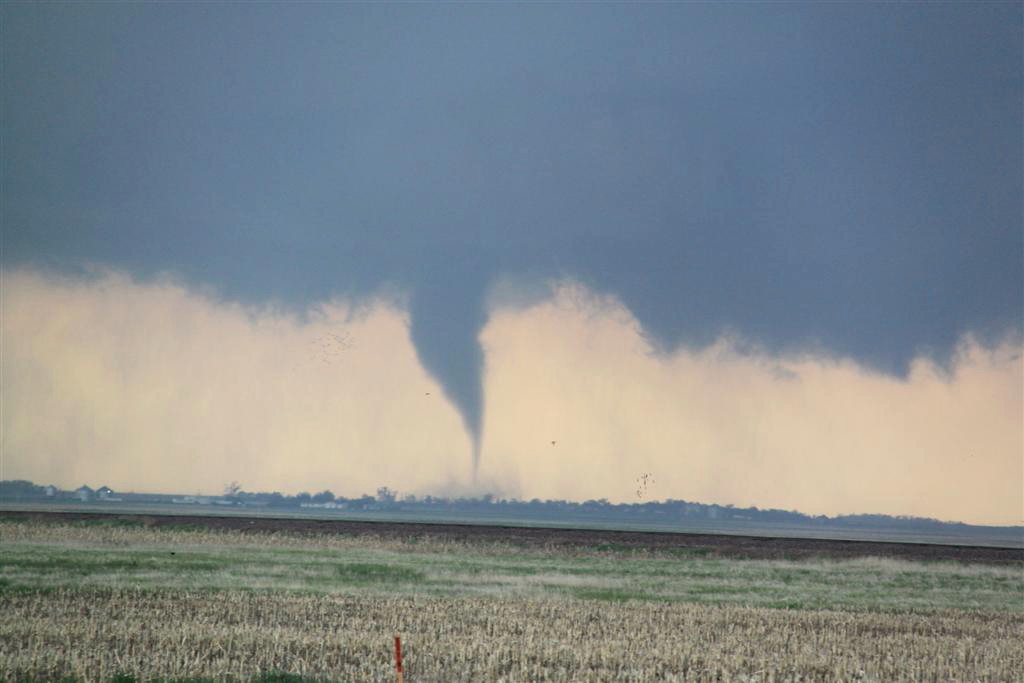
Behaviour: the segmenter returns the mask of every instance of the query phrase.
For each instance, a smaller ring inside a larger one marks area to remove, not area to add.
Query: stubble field
[[[122,519],[70,522],[0,519],[0,675],[5,680],[354,680],[394,680],[392,637],[402,635],[407,681],[510,680],[1019,680],[1024,664],[1024,563],[1014,561],[992,564],[868,557],[737,560],[695,547],[650,549],[606,543],[546,546],[489,539],[467,541],[423,533],[411,525],[406,535],[287,533],[147,525],[143,520]]]

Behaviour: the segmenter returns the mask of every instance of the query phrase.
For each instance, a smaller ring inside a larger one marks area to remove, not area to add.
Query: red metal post
[[[397,677],[398,683],[403,683],[403,672],[400,637],[396,635],[394,639],[395,643],[395,657]]]

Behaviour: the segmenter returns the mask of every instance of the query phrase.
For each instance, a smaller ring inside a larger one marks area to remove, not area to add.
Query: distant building
[[[180,498],[173,498],[172,503],[176,504],[199,505],[208,505],[214,502],[212,497],[198,495],[194,496],[191,495]]]
[[[58,491],[56,487],[52,485],[47,485],[44,489],[45,495],[48,497],[55,497]]]
[[[345,503],[339,503],[335,501],[326,501],[328,502],[316,503],[311,502],[305,503],[301,503],[299,507],[306,508],[313,508],[336,509],[345,509],[346,505]]]
[[[103,486],[95,492],[98,499],[107,502],[119,502],[123,500],[121,497],[115,495],[115,492],[107,486]]]
[[[95,491],[86,485],[84,485],[73,491],[76,498],[83,502],[87,502],[91,501],[94,496]]]

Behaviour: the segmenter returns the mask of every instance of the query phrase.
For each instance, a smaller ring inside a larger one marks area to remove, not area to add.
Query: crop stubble
[[[327,591],[178,588],[143,583],[142,569],[118,566],[111,585],[57,582],[7,586],[0,594],[0,675],[5,680],[55,680],[69,675],[84,680],[105,680],[124,672],[141,679],[197,677],[244,680],[268,671],[284,671],[323,680],[393,680],[390,635],[402,634],[408,680],[996,680],[1017,680],[1024,669],[1024,605],[1005,605],[1005,609],[775,609],[739,604],[697,604],[656,600],[579,599],[580,592],[429,594],[410,584],[397,594],[387,594],[387,581],[403,577],[409,566],[343,562],[337,586]],[[422,553],[423,559],[467,552],[469,545],[436,538],[413,545],[393,539],[307,537],[284,534],[254,538],[235,533],[33,524],[2,524],[0,540],[6,547],[54,553],[76,548],[173,548],[215,546],[224,554],[265,549],[264,561],[272,561],[276,549],[325,549],[343,559],[350,553]],[[570,554],[572,563],[589,562],[589,553],[607,563],[607,553],[548,547],[541,560]],[[514,555],[520,548],[483,544],[486,558]],[[641,567],[649,560],[631,555],[623,563]],[[1015,572],[1016,568],[978,570],[982,573]],[[807,572],[794,562],[794,576]],[[938,571],[962,572],[945,564]],[[1006,594],[1019,597],[1019,585]],[[359,580],[370,578],[372,591]]]
[[[0,642],[5,679],[54,679],[70,675],[86,680],[101,680],[126,671],[140,678],[197,676],[244,679],[265,671],[287,671],[311,678],[384,681],[392,677],[388,634],[402,633],[409,680],[698,680],[755,677],[759,680],[836,679],[897,680],[1011,680],[1024,669],[1020,615],[953,611],[902,615],[714,606],[472,598],[300,595],[258,592],[187,592],[120,589],[58,590],[48,593],[21,593],[4,596],[4,635]]]

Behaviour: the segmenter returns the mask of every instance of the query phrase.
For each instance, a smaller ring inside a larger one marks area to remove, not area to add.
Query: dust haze
[[[726,335],[701,351],[655,352],[626,307],[575,282],[560,281],[514,306],[494,306],[480,335],[487,410],[481,410],[482,455],[476,481],[464,418],[420,362],[412,342],[405,297],[384,295],[359,305],[342,299],[327,300],[299,315],[282,308],[242,306],[167,277],[142,282],[111,270],[73,279],[23,268],[3,274],[3,476],[74,487],[84,483],[121,490],[218,493],[226,482],[238,479],[248,490],[319,491],[353,496],[386,485],[404,494],[493,493],[507,497],[632,500],[640,473],[654,475],[648,496],[797,509],[816,514],[867,512],[918,515],[980,523],[1019,523],[1022,508],[1021,343],[1013,338],[988,347],[965,337],[949,369],[920,358],[904,380],[811,349],[802,354],[776,355]]]

